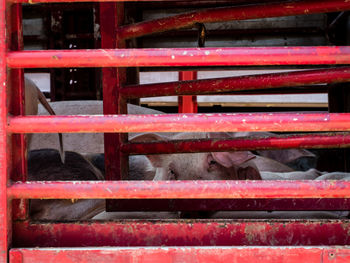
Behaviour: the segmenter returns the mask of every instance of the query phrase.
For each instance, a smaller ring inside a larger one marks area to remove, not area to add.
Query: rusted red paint
[[[10,255],[11,263],[41,262],[46,263],[49,258],[56,262],[72,263],[75,262],[103,262],[108,261],[124,263],[135,262],[169,263],[184,262],[219,263],[223,262],[242,263],[247,263],[259,261],[266,262],[298,263],[298,262],[321,263],[331,262],[334,263],[342,263],[349,262],[350,258],[350,249],[347,247],[214,247],[156,247],[148,248],[144,247],[134,248],[101,248],[96,247],[85,249],[71,249],[67,248],[61,249],[42,249],[38,248],[26,249],[12,249]]]
[[[154,66],[238,66],[261,65],[321,65],[350,64],[350,47],[346,46],[316,46],[311,47],[244,47],[222,48],[174,48],[152,49],[121,49],[77,50],[56,50],[9,52],[7,58],[7,63],[9,67],[14,68],[81,67],[121,67]]]
[[[120,91],[126,80],[126,73],[125,68],[103,68],[102,71],[103,99],[103,110],[104,114],[122,114],[127,112],[126,105],[126,101],[121,98]],[[101,43],[101,48],[124,48],[126,45],[117,39],[116,31],[118,26],[122,24],[124,19],[124,7],[123,3],[100,3],[100,21]],[[127,156],[119,150],[122,143],[127,141],[125,134],[106,133],[104,136],[105,158],[105,172],[107,180],[121,180],[123,174],[127,174],[128,160]]]
[[[9,162],[8,140],[6,130],[6,123],[8,111],[7,104],[7,69],[5,61],[6,61],[7,44],[9,39],[5,38],[9,36],[6,34],[6,16],[9,12],[6,13],[6,0],[0,0],[0,212],[0,263],[8,263],[8,249],[11,245],[12,236],[11,221],[11,215],[10,202],[8,201],[6,192],[8,183]]]
[[[86,2],[88,1],[86,0],[11,0],[7,2],[18,3],[27,3],[31,4],[36,3],[65,3]],[[89,0],[88,2],[149,2],[149,0]],[[152,0],[152,2],[173,1],[177,1],[175,0]]]
[[[320,148],[345,148],[350,147],[350,133],[326,133],[324,134],[318,133],[316,134],[299,134],[284,136],[277,136],[258,138],[248,137],[244,138],[240,137],[229,139],[209,139],[187,140],[182,140],[142,143],[128,143],[123,145],[121,149],[125,152],[131,154],[154,154],[181,153],[225,151],[248,150],[286,149],[293,148],[319,149]]]
[[[193,211],[305,211],[346,210],[350,210],[350,199],[339,199],[323,198],[321,199],[146,199],[142,200],[138,199],[119,199],[113,203],[113,211]]]
[[[210,23],[236,20],[240,20],[273,17],[308,14],[334,12],[348,10],[350,9],[350,3],[346,0],[310,0],[308,1],[300,1],[277,3],[269,3],[257,5],[251,5],[231,7],[225,7],[201,10],[192,12],[154,20],[150,21],[146,21],[121,27],[118,31],[119,38],[133,38],[155,33],[163,32],[177,29],[193,27],[198,23]]]
[[[196,96],[179,96],[178,99],[178,112],[181,113],[197,113],[198,111],[198,107],[197,100]],[[181,81],[196,80],[197,78],[197,72],[195,71],[183,71],[179,72],[179,80]],[[176,95],[176,93],[172,93],[171,95]]]
[[[101,199],[105,198],[109,199],[113,198],[120,199],[134,199],[138,198],[153,199],[171,198],[180,199],[197,199],[206,198],[210,199],[233,198],[332,198],[350,198],[350,181],[194,181],[153,181],[101,181],[89,182],[85,181],[65,182],[60,181],[56,182],[33,182],[24,183],[22,182],[17,182],[8,187],[7,192],[9,198],[16,199],[20,198],[29,199],[86,199],[97,198]]]
[[[14,181],[26,181],[27,163],[26,155],[27,149],[27,142],[26,137],[22,134],[14,134],[12,137],[12,158],[11,179]],[[11,101],[9,109],[10,113],[15,116],[18,115],[25,115],[24,98],[24,80],[23,69],[12,69],[9,75],[11,83]],[[11,35],[11,50],[23,50],[22,15],[22,4],[13,4],[11,7],[11,18],[12,20],[10,25]],[[26,219],[27,203],[25,200],[16,200],[12,202],[13,217],[17,218]]]
[[[302,246],[322,245],[326,246],[337,245],[350,245],[350,238],[348,233],[350,228],[348,219],[344,221],[336,220],[295,220],[291,221],[283,220],[168,220],[161,221],[152,220],[121,220],[123,221],[105,222],[53,223],[52,224],[19,222],[14,223],[14,246],[19,247],[76,247],[99,246],[247,246],[251,245],[258,246],[289,246],[293,245]]]
[[[74,116],[42,116],[12,117],[8,118],[8,124],[7,131],[13,133],[52,133],[63,132],[67,133],[82,132],[186,132],[227,132],[250,131],[267,131],[276,132],[299,131],[350,131],[350,113],[344,113],[248,113],[226,114],[174,114],[140,115],[121,115],[87,116],[80,115]]]
[[[236,91],[240,91],[264,89],[272,89],[286,87],[293,87],[305,85],[321,84],[326,83],[328,84],[346,82],[350,81],[350,67],[342,67],[340,68],[336,68],[291,72],[267,74],[222,78],[187,81],[161,83],[126,86],[122,89],[121,94],[126,98],[138,98],[158,96],[181,95],[191,95],[225,93]]]

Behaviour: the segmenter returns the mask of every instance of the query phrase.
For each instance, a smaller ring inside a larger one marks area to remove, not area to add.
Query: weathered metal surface
[[[329,84],[345,82],[350,81],[350,67],[342,67],[340,68],[335,68],[316,70],[310,70],[294,72],[266,74],[234,77],[187,81],[161,83],[126,86],[122,89],[121,94],[126,98],[139,98],[160,96],[181,95],[196,95],[224,93],[235,91],[243,91],[263,89],[272,89],[286,87],[293,87],[305,85],[322,84],[326,83]]]
[[[162,18],[150,21],[146,21],[121,27],[118,31],[119,37],[124,39],[138,37],[150,34],[168,31],[177,29],[193,27],[198,23],[210,23],[234,20],[242,20],[260,18],[274,17],[295,15],[333,12],[342,11],[350,9],[350,3],[346,0],[311,0],[309,1],[301,1],[278,3],[271,3],[256,5],[252,5],[233,7],[227,7],[208,9],[177,15],[170,17]]]
[[[197,100],[196,96],[179,96],[178,99],[178,112],[181,113],[197,113],[198,111],[198,107]],[[183,71],[179,72],[179,80],[181,81],[196,80],[197,78],[197,72],[195,71]],[[176,93],[172,93],[171,95],[176,95]],[[123,88],[122,92],[125,89]],[[120,94],[123,95],[123,92]]]
[[[36,3],[72,3],[87,2],[147,2],[150,0],[11,0],[7,2],[20,3],[27,3],[31,4]],[[154,0],[154,2],[169,1],[177,1],[175,0]]]
[[[126,105],[126,101],[121,98],[120,91],[126,80],[126,73],[125,68],[103,68],[102,71],[103,99],[103,114],[124,114],[127,112]],[[124,134],[105,133],[104,138],[105,168],[106,180],[121,180],[123,174],[128,174],[128,158],[124,153],[119,150],[122,143],[127,141],[127,136]],[[101,48],[125,48],[125,44],[118,40],[117,39],[116,31],[118,26],[122,24],[124,20],[124,7],[123,3],[100,3],[100,21],[101,43]]]
[[[16,181],[26,181],[27,163],[26,155],[27,149],[27,142],[26,137],[22,134],[14,134],[12,137],[11,148],[12,146],[12,157],[11,180]],[[24,80],[23,69],[11,69],[9,76],[11,83],[11,87],[9,112],[13,115],[25,115],[24,98]],[[13,4],[11,7],[11,23],[9,27],[11,31],[11,37],[10,42],[11,50],[23,50],[22,16],[22,4]],[[24,200],[15,200],[12,204],[12,209],[14,218],[20,218],[25,219],[27,210],[27,202]]]
[[[69,249],[71,248],[57,249],[52,248],[48,249],[33,248],[31,249],[12,249],[10,253],[10,262],[13,263],[41,262],[46,263],[49,257],[54,262],[67,262],[71,263],[76,262],[118,262],[122,263],[135,262],[173,263],[178,262],[182,262],[187,263],[191,262],[212,263],[226,262],[239,263],[246,263],[259,261],[264,262],[273,262],[296,263],[300,262],[319,263],[333,262],[336,263],[344,263],[350,260],[350,247],[214,247],[184,247],[152,247],[148,248],[144,247],[134,248],[99,248],[95,247],[86,249]]]
[[[321,199],[164,199],[147,199],[143,200],[137,199],[119,199],[113,203],[113,211],[305,211],[346,210],[350,210],[350,199],[339,199],[323,198]]]
[[[279,246],[296,245],[300,246],[321,245],[350,245],[349,228],[349,221],[331,220],[295,220],[291,221],[283,220],[168,220],[159,221],[154,220],[122,220],[124,221],[104,222],[54,223],[50,224],[44,223],[15,222],[14,227],[14,246],[19,247],[31,247],[38,246],[45,247],[118,246],[244,246]]]
[[[350,113],[296,113],[236,113],[226,114],[171,114],[149,115],[121,115],[87,116],[83,115],[69,116],[39,116],[17,117],[9,117],[8,122],[7,131],[13,133],[54,133],[61,132],[65,133],[84,132],[223,132],[256,131],[285,132],[294,131],[350,131]]]
[[[316,134],[299,134],[283,136],[262,137],[258,138],[248,137],[243,138],[239,137],[230,139],[211,139],[189,140],[180,140],[144,143],[127,143],[122,146],[122,151],[131,154],[156,154],[176,153],[209,152],[221,151],[250,150],[284,149],[295,148],[316,149],[325,148],[346,148],[350,147],[350,133],[336,133],[324,134],[318,133]]]
[[[152,66],[238,66],[261,65],[321,65],[350,64],[350,47],[346,46],[316,46],[311,47],[260,47],[228,48],[185,48],[143,49],[107,49],[93,50],[89,49],[85,50],[57,50],[9,52],[7,55],[7,62],[8,66],[14,68],[79,67],[119,67]]]
[[[7,69],[5,61],[6,61],[7,44],[6,25],[6,1],[4,0],[0,0],[0,212],[0,263],[8,263],[8,249],[11,244],[12,235],[11,222],[11,215],[10,202],[8,201],[6,191],[7,191],[9,167],[8,158],[8,139],[6,131],[7,113],[8,113],[7,102]]]
[[[61,182],[63,181],[37,182],[32,182],[17,182],[11,185],[7,189],[8,197],[14,199],[22,198],[27,199],[90,199],[94,198],[101,199],[105,198],[128,199],[142,198],[149,199],[175,198],[176,199],[197,199],[206,198],[210,199],[233,198],[333,198],[350,198],[350,181],[194,181],[97,181],[91,182],[87,181],[83,181]]]

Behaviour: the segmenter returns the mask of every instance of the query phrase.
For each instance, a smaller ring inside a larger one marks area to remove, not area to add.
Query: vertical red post
[[[178,99],[178,112],[181,113],[197,113],[198,111],[197,98],[196,96],[179,96]],[[181,71],[183,72],[179,72],[179,79],[180,81],[193,80],[197,79],[197,72],[195,71]]]
[[[103,68],[102,71],[103,95],[103,106],[104,114],[119,114],[127,112],[126,101],[122,99],[119,92],[126,80],[126,72],[125,68]],[[101,42],[101,48],[125,48],[125,43],[118,40],[117,29],[124,21],[124,3],[100,3],[100,20]],[[105,162],[106,180],[122,180],[122,175],[128,173],[128,154],[123,154],[120,150],[121,144],[127,140],[127,134],[105,134],[104,140],[105,150]]]
[[[12,138],[12,149],[11,153],[12,159],[11,180],[16,181],[26,181],[27,165],[26,155],[27,149],[26,150],[27,143],[26,136],[22,134],[15,134],[11,136]],[[11,81],[11,87],[9,111],[12,115],[25,115],[25,108],[24,102],[25,94],[23,69],[10,69],[9,81]],[[11,7],[11,24],[9,25],[11,34],[10,45],[10,50],[23,50],[22,16],[22,4],[13,4]],[[28,203],[24,200],[14,200],[12,204],[13,214],[14,218],[22,219],[26,219],[27,207]]]
[[[7,199],[8,170],[8,148],[7,133],[6,129],[7,125],[7,89],[6,54],[7,50],[6,31],[5,27],[6,25],[6,4],[5,0],[0,0],[0,212],[0,263],[4,263],[8,262],[8,250],[10,246],[12,233],[11,224],[11,214],[10,203]]]

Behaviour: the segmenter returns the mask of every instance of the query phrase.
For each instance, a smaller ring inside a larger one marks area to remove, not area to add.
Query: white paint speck
[[[299,119],[297,118],[293,118],[293,121],[297,121]]]
[[[210,51],[205,51],[205,55],[209,55],[210,53]]]
[[[185,51],[184,50],[183,55],[186,55],[187,53],[187,51]]]
[[[170,57],[173,59],[175,59],[175,56],[173,55]]]

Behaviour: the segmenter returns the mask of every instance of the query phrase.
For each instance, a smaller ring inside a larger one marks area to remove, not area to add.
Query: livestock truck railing
[[[145,97],[153,95],[193,95],[203,93],[229,92],[235,90],[237,85],[243,85],[238,89],[274,88],[289,87],[298,84],[340,83],[349,81],[349,67],[256,76],[150,85],[127,85],[125,67],[164,66],[242,66],[283,65],[350,65],[350,48],[346,46],[298,47],[144,49],[126,49],[125,39],[153,33],[192,26],[199,22],[203,23],[350,10],[350,2],[344,0],[300,1],[203,10],[163,19],[123,26],[123,3],[100,3],[100,11],[110,16],[101,16],[102,50],[66,50],[22,51],[22,30],[21,3],[78,2],[41,0],[27,1],[10,1],[0,0],[0,6],[0,239],[0,262],[47,262],[48,257],[56,262],[80,261],[99,262],[104,260],[177,261],[221,262],[226,261],[253,261],[260,257],[266,263],[270,258],[285,262],[307,261],[312,262],[346,262],[350,257],[349,222],[339,220],[322,222],[314,221],[264,221],[200,220],[97,222],[41,223],[28,220],[28,204],[24,199],[84,199],[88,198],[105,199],[204,199],[330,198],[350,198],[350,182],[344,181],[204,181],[138,182],[118,181],[127,170],[127,158],[129,154],[202,151],[211,150],[296,148],[301,147],[347,147],[349,143],[349,134],[332,133],[251,139],[226,140],[212,147],[213,140],[169,142],[150,144],[130,144],[123,133],[133,132],[200,131],[277,131],[320,132],[350,131],[350,115],[346,113],[274,114],[180,114],[159,116],[153,115],[126,115],[126,98]],[[40,132],[106,132],[105,144],[107,178],[112,181],[85,182],[81,181],[67,182],[26,182],[26,142],[23,134]],[[24,92],[23,68],[44,68],[50,67],[103,67],[104,116],[72,116],[30,117],[22,116]],[[275,247],[280,246],[294,246],[298,244],[314,247]],[[186,89],[186,85],[194,85],[194,90]],[[216,88],[219,81],[226,87]],[[256,83],[270,81],[264,86]],[[115,246],[118,248],[107,248],[103,246]],[[179,246],[163,248],[159,246]],[[156,149],[147,149],[150,145]]]

